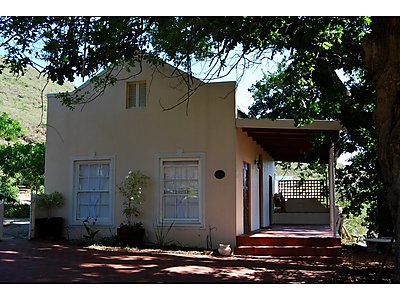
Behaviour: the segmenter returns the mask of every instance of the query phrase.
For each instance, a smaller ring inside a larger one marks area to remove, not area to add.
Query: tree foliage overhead
[[[156,65],[168,61],[192,75],[194,63],[199,60],[208,62],[202,79],[208,80],[225,76],[237,67],[246,67],[289,51],[297,63],[293,65],[302,68],[305,73],[312,74],[306,65],[301,64],[304,60],[316,67],[329,61],[338,60],[335,54],[327,55],[334,44],[340,44],[343,49],[340,60],[344,61],[348,58],[342,53],[359,53],[359,42],[365,33],[364,27],[368,25],[368,20],[364,18],[285,17],[96,17],[1,17],[0,22],[0,47],[5,51],[5,60],[0,67],[0,71],[7,66],[16,74],[23,74],[26,65],[34,66],[51,81],[61,84],[67,81],[73,81],[75,77],[95,78],[94,82],[98,93],[102,92],[104,86],[115,83],[118,77],[113,71],[123,64],[128,66],[146,60]],[[76,103],[85,101],[84,97],[74,98],[64,93],[64,104],[72,108]],[[45,61],[46,65],[39,65],[38,61]],[[96,77],[102,71],[104,76]],[[313,26],[304,26],[304,24],[313,24]],[[335,62],[334,69],[339,64]],[[313,58],[317,53],[318,59]]]

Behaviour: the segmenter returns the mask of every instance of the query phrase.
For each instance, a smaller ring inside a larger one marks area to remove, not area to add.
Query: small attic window
[[[146,107],[146,84],[145,80],[140,82],[128,82],[127,85],[126,105],[126,109],[127,108]]]

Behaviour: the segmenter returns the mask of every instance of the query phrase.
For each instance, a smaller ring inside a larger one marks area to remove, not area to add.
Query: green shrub
[[[4,176],[0,176],[0,200],[2,200],[6,203],[13,203],[17,202],[18,196],[18,187],[15,179],[13,178],[8,177]]]
[[[5,203],[4,206],[4,217],[7,218],[29,218],[30,216],[30,205],[28,204],[17,204]]]

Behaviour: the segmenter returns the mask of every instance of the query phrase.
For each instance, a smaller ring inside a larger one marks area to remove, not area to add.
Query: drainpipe
[[[328,165],[329,179],[329,193],[330,215],[330,226],[333,237],[335,238],[337,237],[336,222],[336,214],[335,193],[335,161],[334,148],[334,144],[332,144],[332,145],[329,152],[329,161]]]

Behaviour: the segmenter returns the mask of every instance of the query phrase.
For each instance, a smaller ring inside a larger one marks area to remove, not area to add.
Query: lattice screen
[[[316,199],[322,203],[328,206],[328,191],[326,181],[322,180],[279,180],[278,183],[278,192],[282,194],[285,199],[298,198],[311,198]]]

